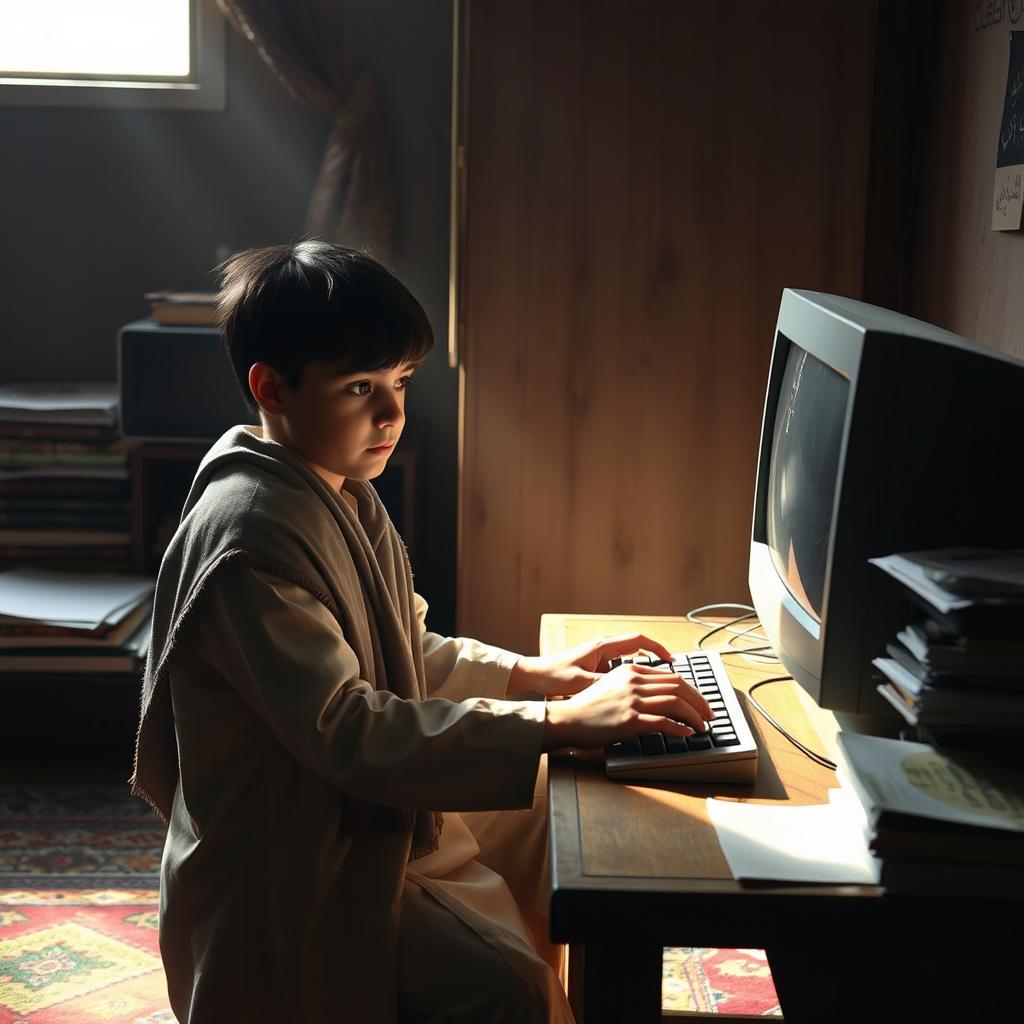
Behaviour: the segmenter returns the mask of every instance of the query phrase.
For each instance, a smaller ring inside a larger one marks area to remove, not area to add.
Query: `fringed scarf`
[[[215,580],[217,570],[235,559],[290,580],[308,589],[332,612],[358,659],[361,678],[406,700],[426,698],[424,661],[407,550],[371,483],[347,478],[342,487],[358,501],[359,514],[292,449],[264,437],[260,426],[238,425],[223,433],[202,459],[183,509],[180,524],[161,561],[154,599],[152,635],[144,673],[131,793],[144,798],[167,823],[179,777],[178,754],[169,683],[169,668],[175,647],[203,589]],[[412,832],[411,860],[436,850],[443,819],[442,813],[371,804],[340,791],[345,827],[352,829],[368,814],[383,827]]]

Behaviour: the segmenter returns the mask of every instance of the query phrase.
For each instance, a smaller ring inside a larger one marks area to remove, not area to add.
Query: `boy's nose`
[[[396,398],[388,396],[383,396],[375,414],[375,421],[379,423],[392,423],[401,422],[404,418],[404,413],[400,401]]]

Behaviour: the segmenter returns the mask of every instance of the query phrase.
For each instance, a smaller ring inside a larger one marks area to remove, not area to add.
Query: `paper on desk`
[[[150,595],[155,588],[155,580],[145,576],[111,573],[93,573],[53,570],[34,567],[24,567],[0,572],[0,615],[6,620],[30,620],[53,625],[94,628],[105,621],[116,622]]]
[[[708,811],[734,878],[836,884],[879,884],[880,861],[869,852],[865,832],[866,816],[856,796],[849,788],[830,789],[830,803],[807,806],[777,806],[707,799]]]

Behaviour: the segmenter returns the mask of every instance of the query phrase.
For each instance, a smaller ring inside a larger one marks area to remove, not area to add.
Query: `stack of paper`
[[[146,293],[145,298],[151,302],[150,318],[156,323],[168,325],[217,325],[217,304],[218,293],[206,291],[161,290]]]
[[[10,422],[113,426],[117,421],[117,397],[115,384],[106,382],[32,382],[0,385],[0,420]]]
[[[841,732],[838,740],[864,808],[869,828],[869,849],[881,862],[881,882],[888,891],[997,898],[1024,898],[1024,773],[1018,760],[971,751],[938,750],[928,745]]]
[[[907,553],[870,560],[903,584],[921,612],[887,644],[886,655],[872,661],[887,679],[878,690],[911,724],[925,728],[941,738],[953,732],[961,736],[1024,734],[1024,552],[968,548],[951,549]]]
[[[151,633],[151,612],[155,580],[147,577],[112,574],[59,572],[35,567],[0,571],[0,671],[21,672],[104,672],[137,671],[144,663]]]
[[[130,444],[117,431],[117,395],[114,383],[68,383],[50,382],[0,385],[0,567],[32,563],[58,568],[131,570]]]

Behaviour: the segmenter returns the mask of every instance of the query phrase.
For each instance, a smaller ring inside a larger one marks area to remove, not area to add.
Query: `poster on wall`
[[[1024,31],[1011,31],[1010,35],[1009,59],[1005,98],[998,140],[993,199],[992,230],[1019,230],[1022,219],[1022,184],[1024,180]]]

